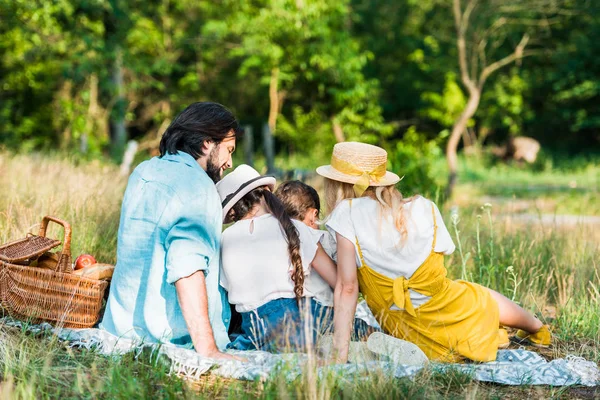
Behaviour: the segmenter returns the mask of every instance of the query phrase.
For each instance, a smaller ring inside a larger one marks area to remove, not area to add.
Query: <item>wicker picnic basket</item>
[[[57,326],[73,328],[88,328],[94,326],[98,320],[105,290],[109,283],[105,281],[86,278],[72,274],[71,253],[71,227],[67,222],[53,217],[47,216],[43,218],[38,237],[30,234],[26,238],[0,246],[0,303],[4,311],[14,318],[38,322],[45,321]],[[64,229],[63,245],[55,270],[29,265],[46,252],[60,245],[60,241],[45,237],[49,221],[60,224]]]

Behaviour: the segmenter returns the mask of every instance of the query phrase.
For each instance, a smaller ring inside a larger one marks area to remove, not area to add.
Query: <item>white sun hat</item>
[[[386,170],[387,164],[387,152],[383,149],[373,145],[357,142],[342,142],[334,146],[330,165],[322,166],[317,168],[316,172],[323,177],[342,182],[354,184],[356,193],[359,197],[370,186],[387,186],[395,184],[402,179],[396,174]]]
[[[221,180],[216,185],[222,204],[223,212],[223,220],[225,220],[226,215],[233,206],[249,192],[261,186],[268,186],[273,191],[276,184],[276,178],[269,176],[261,176],[255,169],[250,166],[245,164],[241,164],[232,172],[227,175]]]

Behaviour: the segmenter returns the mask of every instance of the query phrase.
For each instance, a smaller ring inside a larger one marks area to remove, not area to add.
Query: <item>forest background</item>
[[[576,355],[600,365],[600,202],[600,2],[591,0],[253,0],[0,0],[0,244],[35,232],[43,215],[61,216],[73,225],[72,256],[90,252],[100,261],[115,264],[121,201],[130,168],[156,154],[161,134],[177,114],[193,101],[216,101],[230,108],[247,130],[234,155],[234,165],[251,161],[261,172],[275,173],[280,179],[303,178],[320,189],[323,180],[311,177],[316,166],[328,163],[333,144],[343,140],[358,140],[383,146],[389,153],[389,168],[405,178],[397,185],[405,196],[421,193],[437,201],[458,250],[446,258],[449,276],[471,280],[499,291],[539,316],[554,331],[553,347],[540,353],[548,360]],[[461,373],[426,370],[413,379],[400,380],[373,374],[366,380],[311,380],[309,372],[290,385],[282,372],[266,382],[242,382],[206,376],[190,385],[170,374],[166,363],[147,354],[117,358],[104,357],[93,350],[71,350],[51,335],[36,335],[0,324],[0,398],[177,398],[599,398],[600,388],[488,385]],[[534,137],[542,146],[534,164],[497,159],[498,148],[516,136]],[[119,168],[129,140],[138,143],[137,154],[125,170]],[[447,198],[449,182],[456,184],[451,198]],[[55,228],[49,235],[60,239],[62,232]]]
[[[465,146],[480,150],[491,144],[505,143],[511,136],[530,136],[543,145],[538,169],[551,169],[553,160],[584,154],[586,159],[600,150],[600,58],[600,5],[595,1],[535,0],[529,2],[485,0],[453,1],[431,0],[335,0],[324,2],[307,0],[229,1],[164,0],[160,1],[87,0],[26,1],[0,0],[0,148],[21,152],[61,150],[77,158],[109,157],[120,163],[127,140],[137,140],[144,155],[156,150],[159,138],[174,116],[192,101],[212,100],[227,105],[254,134],[252,149],[262,157],[262,131],[269,126],[283,168],[310,168],[327,161],[333,143],[343,140],[360,140],[388,148],[392,167],[402,168],[408,190],[428,190],[434,185],[432,161],[443,157],[454,137],[454,148]]]

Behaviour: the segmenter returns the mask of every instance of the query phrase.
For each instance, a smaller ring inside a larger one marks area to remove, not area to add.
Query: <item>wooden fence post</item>
[[[274,146],[272,133],[269,126],[266,122],[263,126],[263,143],[266,160],[267,166],[267,173],[271,174],[275,172],[274,159]]]
[[[254,144],[253,129],[253,125],[246,125],[242,128],[244,128],[244,135],[243,144],[244,160],[245,164],[254,167],[253,160]]]

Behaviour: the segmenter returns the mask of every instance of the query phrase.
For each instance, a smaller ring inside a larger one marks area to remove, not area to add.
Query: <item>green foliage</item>
[[[500,75],[484,94],[482,101],[482,108],[486,111],[481,120],[481,124],[491,131],[495,128],[501,130],[508,131],[509,135],[516,136],[524,134],[523,130],[524,122],[530,120],[534,117],[534,113],[526,102],[524,95],[529,90],[528,83],[528,71],[523,78],[518,70],[515,68],[504,75]]]
[[[353,30],[366,49],[371,50],[375,60],[366,66],[366,77],[378,79],[382,89],[380,102],[386,120],[405,128],[416,122],[420,131],[426,133],[431,137],[436,136],[440,129],[428,118],[421,119],[420,111],[428,106],[421,95],[426,92],[440,93],[444,85],[446,73],[457,71],[457,63],[454,53],[454,43],[447,39],[454,35],[451,11],[446,2],[435,0],[416,1],[412,0],[389,1],[385,0],[355,0],[351,3],[355,12]]]
[[[124,120],[128,137],[153,144],[179,110],[195,100],[214,100],[229,106],[242,122],[259,126],[265,123],[271,109],[269,88],[275,80],[279,96],[276,145],[285,152],[303,151],[319,132],[318,145],[332,146],[336,131],[339,138],[383,144],[402,137],[411,126],[443,147],[444,134],[462,111],[466,101],[457,65],[454,21],[449,3],[441,1],[289,0],[242,2],[229,0],[216,3],[208,0],[112,1],[60,0],[51,2],[0,0],[0,99],[0,145],[27,152],[36,149],[60,149],[94,158],[122,145],[123,138],[115,137],[117,122]],[[595,3],[562,0],[556,4],[570,11],[549,16],[552,30],[530,26],[532,15],[526,10],[499,28],[503,31],[487,44],[491,59],[511,51],[521,31],[531,29],[546,32],[529,46],[537,53],[508,69],[501,69],[490,78],[479,109],[468,125],[478,141],[503,142],[508,135],[535,136],[544,147],[570,151],[598,149],[600,63],[596,60],[599,6]],[[484,7],[476,8],[472,23],[482,24],[498,16]],[[469,61],[471,69],[482,67]],[[468,40],[479,41],[475,34]],[[116,78],[123,74],[123,84]]]
[[[98,87],[92,87],[99,77],[104,77],[98,63],[98,40],[104,32],[97,18],[102,9],[96,6],[80,7],[66,0],[49,3],[3,1],[0,6],[7,21],[0,28],[0,52],[3,56],[0,66],[2,96],[9,100],[0,104],[0,124],[2,133],[2,141],[12,147],[19,147],[25,150],[43,147],[80,147],[83,135],[91,153],[97,155],[108,140],[107,131],[98,119],[97,95]],[[65,74],[71,78],[64,80]]]
[[[463,91],[456,80],[456,75],[453,71],[446,74],[446,79],[442,93],[432,92],[427,92],[423,93],[422,98],[429,106],[421,111],[424,116],[439,123],[442,127],[450,128],[462,112],[466,104],[466,99]],[[468,126],[472,126],[471,122]]]
[[[439,177],[436,177],[434,171],[434,164],[436,160],[444,156],[437,141],[433,140],[429,140],[422,134],[418,132],[415,127],[410,127],[401,140],[397,142],[395,148],[390,151],[389,158],[391,165],[393,171],[403,178],[398,185],[398,187],[405,197],[419,194],[429,197],[435,198],[440,187],[438,181]]]
[[[226,20],[219,19],[208,22],[204,31],[212,37],[239,44],[231,47],[228,54],[240,62],[238,73],[240,79],[255,81],[263,86],[263,97],[268,98],[267,88],[275,78],[278,92],[286,100],[281,102],[285,129],[289,135],[290,127],[302,112],[318,118],[319,125],[330,126],[333,120],[341,125],[347,139],[376,142],[380,137],[391,134],[391,128],[384,123],[378,103],[379,85],[377,80],[365,78],[362,71],[372,57],[371,53],[362,50],[358,41],[352,37],[346,26],[351,11],[346,1],[340,0],[330,2],[281,0],[252,5],[236,2],[226,3],[230,10]],[[329,129],[328,136],[333,136],[333,130]],[[263,119],[268,115],[264,110]],[[298,125],[294,130],[302,129]]]
[[[325,118],[322,113],[314,109],[309,112],[305,112],[300,106],[295,106],[292,111],[292,116],[289,118],[283,115],[279,117],[278,121],[277,138],[282,142],[287,144],[287,150],[289,154],[299,153],[309,155],[316,160],[325,161],[330,157],[331,149],[335,143],[335,138],[332,133],[333,129],[330,122],[324,122]]]

